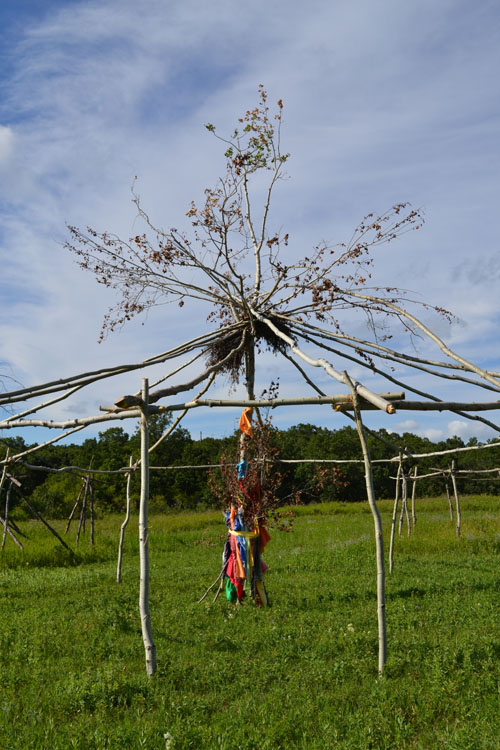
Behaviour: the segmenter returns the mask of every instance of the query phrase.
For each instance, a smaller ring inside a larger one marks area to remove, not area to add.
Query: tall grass
[[[99,521],[94,550],[85,537],[73,555],[58,547],[55,539],[31,522],[22,525],[29,535],[24,555],[8,543],[0,563],[1,606],[0,631],[0,745],[1,749],[134,748],[316,748],[493,749],[499,747],[500,628],[498,622],[500,523],[497,499],[476,496],[463,501],[462,539],[457,539],[443,497],[420,502],[416,534],[396,538],[395,569],[387,581],[388,662],[385,677],[377,679],[377,631],[373,522],[367,506],[331,504],[300,508],[291,533],[274,533],[264,556],[270,567],[266,581],[273,607],[259,610],[249,602],[237,608],[220,598],[215,605],[195,602],[219,572],[224,527],[217,512],[151,517],[151,610],[159,667],[154,679],[146,677],[138,611],[138,546],[132,521],[126,538],[122,585],[115,584],[116,550],[121,519],[113,515]],[[386,539],[390,527],[391,503],[381,503]]]

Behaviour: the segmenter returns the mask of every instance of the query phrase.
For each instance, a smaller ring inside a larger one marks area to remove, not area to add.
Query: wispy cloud
[[[220,172],[219,150],[203,130],[203,122],[214,121],[229,130],[237,114],[253,102],[257,83],[264,82],[273,97],[285,99],[284,140],[291,153],[290,180],[282,184],[275,203],[275,226],[286,226],[291,238],[290,252],[303,256],[318,240],[344,241],[363,214],[407,199],[426,208],[425,228],[380,251],[374,280],[410,288],[417,298],[450,307],[465,322],[450,335],[464,351],[481,356],[481,341],[495,342],[500,313],[495,217],[498,208],[499,42],[498,10],[490,3],[473,6],[463,1],[399,3],[394,0],[323,3],[275,2],[235,6],[227,0],[212,5],[198,0],[175,3],[152,0],[145,5],[127,0],[95,0],[63,4],[49,1],[36,16],[25,11],[21,23],[12,23],[2,83],[4,103],[0,110],[1,244],[2,356],[24,382],[39,381],[117,361],[138,360],[197,332],[206,313],[194,310],[190,317],[172,316],[169,308],[152,311],[144,327],[137,323],[98,346],[96,342],[102,317],[112,298],[79,270],[63,247],[66,221],[132,235],[138,227],[128,191],[135,174],[145,204],[160,225],[182,225],[186,207]],[[110,401],[118,384],[107,383],[91,402]],[[293,388],[294,374],[283,376],[283,388]],[[450,336],[449,328],[437,326],[441,335]],[[360,367],[359,379],[369,377]]]

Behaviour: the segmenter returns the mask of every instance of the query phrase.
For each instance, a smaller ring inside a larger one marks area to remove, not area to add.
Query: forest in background
[[[277,464],[275,469],[283,475],[279,493],[284,505],[299,496],[302,503],[329,501],[359,502],[367,499],[362,463],[336,466],[321,464]],[[139,432],[130,435],[120,427],[112,427],[79,444],[55,445],[42,448],[30,457],[30,464],[58,469],[65,466],[88,467],[99,470],[116,470],[128,466],[130,456],[137,460],[140,448]],[[285,430],[272,429],[276,455],[283,459],[360,459],[360,450],[356,430],[349,426],[336,430],[302,423]],[[152,470],[150,480],[151,511],[162,512],[171,509],[205,509],[218,507],[220,501],[214,492],[210,476],[216,469],[176,469],[167,471]],[[49,473],[18,465],[10,470],[22,484],[21,490],[41,512],[52,518],[68,517],[83,481],[77,472]],[[237,433],[229,437],[193,439],[186,429],[179,427],[151,454],[151,466],[185,466],[220,463],[221,455],[228,455],[237,442]],[[125,474],[108,475],[94,475],[96,513],[115,512],[125,507]],[[466,445],[458,436],[437,443],[410,433],[400,435],[381,429],[374,434],[415,454],[478,445],[477,438],[471,438]],[[500,467],[500,447],[483,450],[465,451],[454,456],[457,469],[482,469]],[[396,464],[375,464],[373,468],[376,495],[379,499],[394,497]],[[458,478],[458,489],[462,494],[479,493],[499,494],[498,475],[487,475],[482,478]],[[445,494],[445,483],[441,476],[418,481],[417,497]],[[449,468],[453,455],[421,458],[418,470],[421,475],[433,468]],[[373,460],[395,456],[394,448],[371,435],[369,442]],[[152,417],[151,422],[151,444],[159,438],[169,424],[169,414]],[[27,446],[21,437],[2,439],[4,451],[9,445],[16,453]],[[132,487],[132,504],[137,507],[139,493],[139,472],[135,472]],[[22,513],[23,503],[18,493],[13,512]]]

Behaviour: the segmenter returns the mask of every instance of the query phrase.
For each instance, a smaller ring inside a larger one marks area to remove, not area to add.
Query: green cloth
[[[236,587],[231,581],[228,577],[227,579],[226,586],[226,599],[232,603],[235,603],[237,599],[237,592]]]

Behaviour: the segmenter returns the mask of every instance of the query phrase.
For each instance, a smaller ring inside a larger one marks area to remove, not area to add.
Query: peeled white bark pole
[[[400,453],[399,460],[398,469],[396,479],[395,501],[394,502],[392,518],[391,529],[390,543],[389,552],[389,572],[392,573],[393,569],[393,563],[395,531],[397,514],[399,499],[400,476],[402,470],[401,455]]]
[[[142,398],[140,428],[141,440],[141,483],[139,517],[140,582],[139,606],[141,621],[142,634],[145,650],[147,675],[152,676],[156,671],[156,649],[153,639],[149,608],[149,560],[148,537],[148,511],[149,489],[149,454],[148,449],[149,445],[148,424],[148,379],[142,379]]]
[[[132,474],[130,470],[127,475],[126,490],[126,516],[121,526],[118,552],[117,571],[117,583],[121,583],[121,582],[123,547],[125,530],[129,522],[130,516],[131,498],[130,489]],[[129,467],[132,468],[133,459],[131,455],[129,461]]]
[[[375,498],[371,460],[358,405],[358,395],[354,386],[347,373],[343,373],[352,393],[354,412],[358,434],[363,454],[365,469],[365,478],[368,502],[373,515],[375,531],[377,571],[377,602],[379,655],[378,662],[378,673],[382,675],[387,656],[386,620],[385,615],[385,575],[384,552],[382,524]]]

